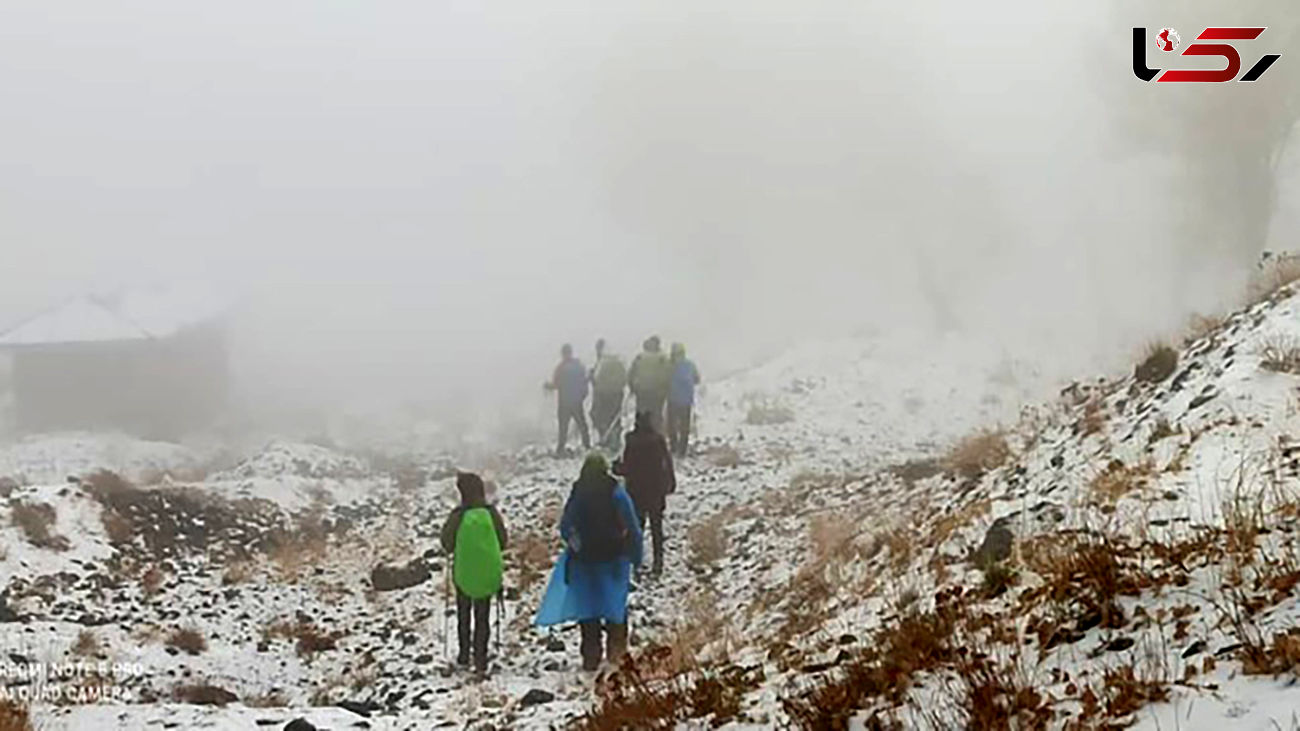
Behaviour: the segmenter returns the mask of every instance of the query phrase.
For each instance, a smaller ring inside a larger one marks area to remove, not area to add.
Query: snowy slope
[[[859,339],[813,344],[709,386],[701,399],[695,455],[680,464],[680,489],[668,502],[668,568],[662,580],[640,584],[632,597],[633,646],[643,657],[675,658],[662,678],[689,685],[713,671],[737,679],[738,701],[714,721],[759,728],[804,723],[799,698],[830,708],[825,691],[855,669],[874,669],[902,626],[939,618],[953,620],[928,666],[907,668],[895,694],[861,691],[847,705],[857,721],[941,729],[970,723],[972,659],[949,645],[976,649],[989,671],[1025,690],[1019,723],[1024,727],[1137,723],[1148,728],[1289,728],[1287,675],[1274,679],[1272,640],[1294,625],[1300,561],[1294,561],[1297,376],[1260,367],[1265,347],[1300,338],[1299,299],[1287,291],[1231,318],[1181,349],[1175,372],[1153,384],[1127,377],[1090,380],[1062,391],[997,350],[950,339],[941,343]],[[36,548],[0,507],[10,622],[0,637],[0,653],[46,663],[71,658],[84,631],[100,645],[89,657],[138,664],[144,672],[126,684],[133,701],[37,708],[43,728],[137,728],[160,719],[211,727],[280,726],[298,716],[329,727],[414,728],[483,724],[529,728],[567,725],[612,698],[605,680],[578,671],[576,631],[540,631],[529,624],[556,549],[555,522],[579,460],[552,460],[539,448],[474,456],[467,465],[490,478],[517,546],[510,554],[505,622],[491,677],[481,684],[448,667],[447,612],[436,532],[455,499],[443,454],[411,454],[406,467],[303,443],[273,442],[217,471],[178,469],[205,462],[179,448],[86,435],[23,442],[0,453],[7,470],[25,476],[13,498],[55,507],[54,532],[70,541],[65,551]],[[63,480],[102,466],[137,474],[170,470],[157,488],[163,524],[175,517],[178,549],[167,548],[147,524],[127,543],[111,541],[102,497]],[[999,426],[1008,451],[971,472],[944,459],[965,436]],[[376,592],[370,578],[376,565],[403,566],[418,558],[429,573],[408,588]],[[1099,546],[1119,592],[1096,601],[1094,584],[1069,561]],[[225,707],[175,703],[178,686],[208,683],[234,695]],[[987,591],[990,571],[971,556],[1004,539],[1004,586]],[[167,636],[178,628],[194,628],[208,641],[197,655],[168,647]],[[1242,637],[1266,650],[1249,675]],[[410,482],[410,464],[424,468],[428,481]]]

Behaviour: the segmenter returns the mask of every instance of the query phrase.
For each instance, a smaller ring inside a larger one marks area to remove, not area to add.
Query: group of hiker
[[[646,339],[639,353],[627,367],[619,356],[608,351],[604,339],[597,340],[595,347],[595,363],[589,371],[576,356],[570,343],[561,347],[561,358],[545,388],[557,393],[557,456],[566,456],[570,423],[575,424],[584,449],[593,447],[585,412],[586,397],[591,396],[591,422],[596,434],[596,444],[612,453],[618,450],[626,395],[629,391],[634,399],[636,413],[649,413],[650,423],[657,433],[666,434],[672,453],[682,458],[688,454],[696,388],[700,382],[699,370],[687,357],[684,344],[674,343],[669,354],[663,354],[660,338],[656,335]]]
[[[648,522],[653,545],[652,577],[662,574],[664,558],[663,518],[667,496],[677,489],[673,458],[666,440],[654,427],[654,414],[649,411],[637,411],[633,429],[626,434],[622,455],[612,463],[598,450],[587,455],[565,503],[558,530],[565,546],[556,562],[534,623],[541,627],[577,621],[581,634],[580,651],[584,670],[597,670],[602,657],[615,664],[626,651],[628,631],[627,604],[634,566],[639,574],[643,559],[643,532]],[[456,482],[461,504],[450,514],[441,531],[442,548],[453,556],[451,577],[455,585],[459,647],[458,664],[465,667],[472,661],[478,674],[486,673],[492,599],[500,596],[504,568],[502,554],[507,545],[507,532],[501,514],[488,501],[483,480],[474,473],[458,473]]]

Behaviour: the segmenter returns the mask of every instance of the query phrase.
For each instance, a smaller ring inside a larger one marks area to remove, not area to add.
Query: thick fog
[[[0,324],[12,323],[68,295],[157,280],[211,280],[235,297],[234,357],[245,401],[271,409],[360,403],[461,411],[537,410],[539,386],[566,340],[586,358],[597,335],[630,354],[651,331],[688,344],[707,376],[743,365],[802,338],[860,332],[951,333],[989,339],[1063,377],[1125,362],[1143,342],[1175,332],[1192,311],[1214,311],[1238,291],[1262,247],[1260,241],[1188,234],[1211,199],[1186,152],[1195,129],[1230,152],[1254,137],[1251,112],[1298,88],[1294,59],[1286,57],[1258,83],[1173,89],[1136,80],[1130,70],[1130,27],[1175,25],[1188,43],[1204,25],[1270,25],[1249,63],[1272,42],[1293,44],[1297,10],[1287,1],[1166,14],[1156,3],[650,2],[621,3],[193,2],[9,2],[0,8]],[[1272,247],[1289,248],[1296,220],[1293,156],[1278,161],[1277,215],[1271,218]]]

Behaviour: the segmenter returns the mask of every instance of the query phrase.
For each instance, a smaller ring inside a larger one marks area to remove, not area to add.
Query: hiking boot
[[[467,667],[470,663],[470,653],[467,651],[461,651],[457,657],[456,664],[461,667]]]

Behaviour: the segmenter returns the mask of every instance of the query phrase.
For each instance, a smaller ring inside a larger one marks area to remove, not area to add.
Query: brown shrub
[[[329,633],[321,630],[311,623],[299,623],[296,635],[295,650],[298,656],[309,659],[318,653],[337,649],[337,641],[343,636],[342,632]]]
[[[228,586],[246,583],[255,575],[256,567],[252,561],[246,560],[233,562],[227,565],[222,576],[222,584]]]
[[[1168,685],[1152,679],[1139,678],[1131,664],[1107,669],[1104,674],[1105,709],[1110,718],[1122,718],[1151,703],[1161,702],[1169,697]]]
[[[1255,642],[1245,642],[1239,652],[1243,667],[1243,672],[1250,675],[1279,675],[1285,673],[1296,673],[1300,668],[1300,628],[1294,628],[1275,634],[1268,645]]]
[[[178,702],[196,705],[207,705],[224,706],[230,703],[235,702],[239,699],[234,693],[213,685],[204,683],[178,686],[173,690],[173,699]]]
[[[0,699],[0,731],[34,731],[27,706],[18,704],[17,702],[6,699]]]
[[[87,629],[81,631],[78,635],[77,639],[72,648],[72,652],[77,655],[84,656],[94,656],[101,650],[101,644],[93,631]]]
[[[191,655],[198,655],[207,650],[208,645],[205,637],[197,628],[188,627],[175,629],[167,638],[165,643],[168,647],[172,647]]]
[[[718,445],[707,449],[703,455],[712,466],[721,469],[732,469],[742,465],[742,459],[738,450],[734,447],[730,445]]]
[[[754,397],[746,415],[745,424],[757,426],[766,426],[783,424],[792,422],[796,418],[792,409],[763,397]]]
[[[761,665],[745,668],[732,665],[678,669],[672,659],[672,649],[653,644],[645,650],[627,654],[617,670],[597,687],[598,705],[574,724],[574,728],[600,731],[629,728],[675,728],[692,719],[710,718],[713,725],[721,725],[740,714],[743,696],[758,686],[764,678]]]
[[[110,542],[115,545],[119,545],[131,542],[135,535],[131,522],[113,510],[101,509],[101,523]]]
[[[1247,293],[1248,303],[1253,304],[1268,299],[1284,287],[1300,279],[1300,257],[1289,253],[1271,256],[1261,261],[1248,284]]]
[[[1171,376],[1177,368],[1178,362],[1178,352],[1164,343],[1156,343],[1149,346],[1142,360],[1135,368],[1134,377],[1140,382],[1153,384],[1161,382]]]
[[[140,580],[141,590],[145,596],[154,596],[161,590],[165,577],[164,571],[157,565],[152,565],[141,576]]]
[[[52,530],[57,518],[55,507],[45,503],[29,503],[16,501],[11,503],[11,521],[21,529],[29,543],[35,547],[59,551],[66,550],[71,546],[65,537],[55,534]]]
[[[289,705],[289,698],[281,691],[275,689],[264,694],[244,699],[244,704],[251,708],[282,708]]]
[[[1003,431],[990,431],[986,430],[963,439],[954,447],[945,460],[946,468],[948,472],[966,479],[975,479],[990,471],[1002,466],[1011,457],[1011,450]]]
[[[1126,495],[1142,489],[1153,471],[1151,462],[1144,462],[1134,466],[1129,466],[1118,460],[1112,460],[1103,471],[1095,476],[1089,484],[1089,497],[1094,504],[1113,505]]]
[[[1300,375],[1300,339],[1289,336],[1277,335],[1264,340],[1259,351],[1260,367],[1269,371],[1296,375]]]
[[[687,533],[689,550],[693,564],[702,566],[711,565],[726,557],[728,549],[728,537],[725,526],[726,516],[722,513],[718,513],[691,526]]]
[[[539,533],[527,532],[511,536],[511,550],[518,575],[518,588],[523,593],[544,579],[551,566],[554,549],[553,542]]]

